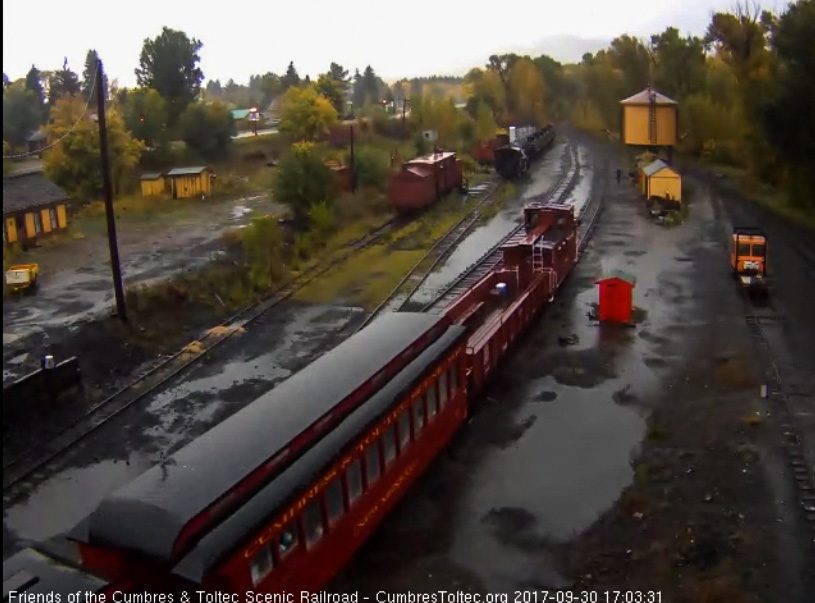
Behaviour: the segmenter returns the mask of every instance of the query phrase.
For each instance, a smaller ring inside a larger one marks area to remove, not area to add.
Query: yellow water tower
[[[667,147],[668,153],[672,156],[672,149],[678,142],[678,104],[673,100],[661,94],[650,87],[630,97],[620,101],[621,109],[621,129],[623,144],[641,147],[647,147],[654,150],[660,147]]]

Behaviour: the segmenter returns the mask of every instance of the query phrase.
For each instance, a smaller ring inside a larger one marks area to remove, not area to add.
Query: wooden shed
[[[160,195],[164,193],[166,189],[164,174],[157,172],[155,173],[146,173],[142,175],[140,179],[141,189],[141,193],[144,197]]]
[[[3,178],[3,233],[4,243],[26,243],[48,234],[66,229],[68,225],[67,206],[68,194],[46,178],[42,172],[36,171]]]
[[[176,168],[169,171],[164,175],[173,199],[187,198],[198,196],[205,196],[211,194],[213,173],[209,167],[203,166]]]
[[[682,198],[682,191],[681,176],[662,160],[656,160],[643,168],[641,183],[643,193],[647,201],[653,197],[660,197],[669,200],[681,202]]]
[[[678,104],[674,101],[649,87],[644,90],[630,97],[620,101],[621,109],[621,133],[624,144],[639,146],[665,146],[672,147],[677,144],[678,136]]]

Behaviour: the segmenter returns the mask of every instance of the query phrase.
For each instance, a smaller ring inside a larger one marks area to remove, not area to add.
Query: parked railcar
[[[463,169],[461,160],[457,158],[456,153],[436,150],[434,153],[405,162],[400,171],[390,175],[387,188],[387,195],[390,205],[398,212],[407,212],[423,209],[435,203],[449,193],[462,187],[463,183]]]
[[[388,313],[280,385],[106,499],[69,536],[79,544],[84,570],[104,577],[97,589],[109,583],[133,585],[152,592],[179,592],[184,589],[225,592],[319,591],[333,578],[465,421],[471,403],[540,310],[551,300],[576,261],[576,225],[571,206],[531,205],[524,209],[525,228],[501,248],[502,262],[440,313]]]

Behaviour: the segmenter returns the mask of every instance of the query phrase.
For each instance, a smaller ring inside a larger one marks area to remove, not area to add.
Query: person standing
[[[616,179],[618,186],[621,182],[622,173],[621,169],[618,168],[616,171]]]

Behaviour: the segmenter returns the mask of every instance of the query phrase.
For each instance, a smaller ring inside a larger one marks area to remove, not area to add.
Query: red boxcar
[[[461,187],[463,182],[463,165],[454,152],[439,151],[434,153],[405,162],[400,171],[390,175],[387,190],[388,201],[396,211],[407,211],[421,209],[431,205],[452,191]]]

